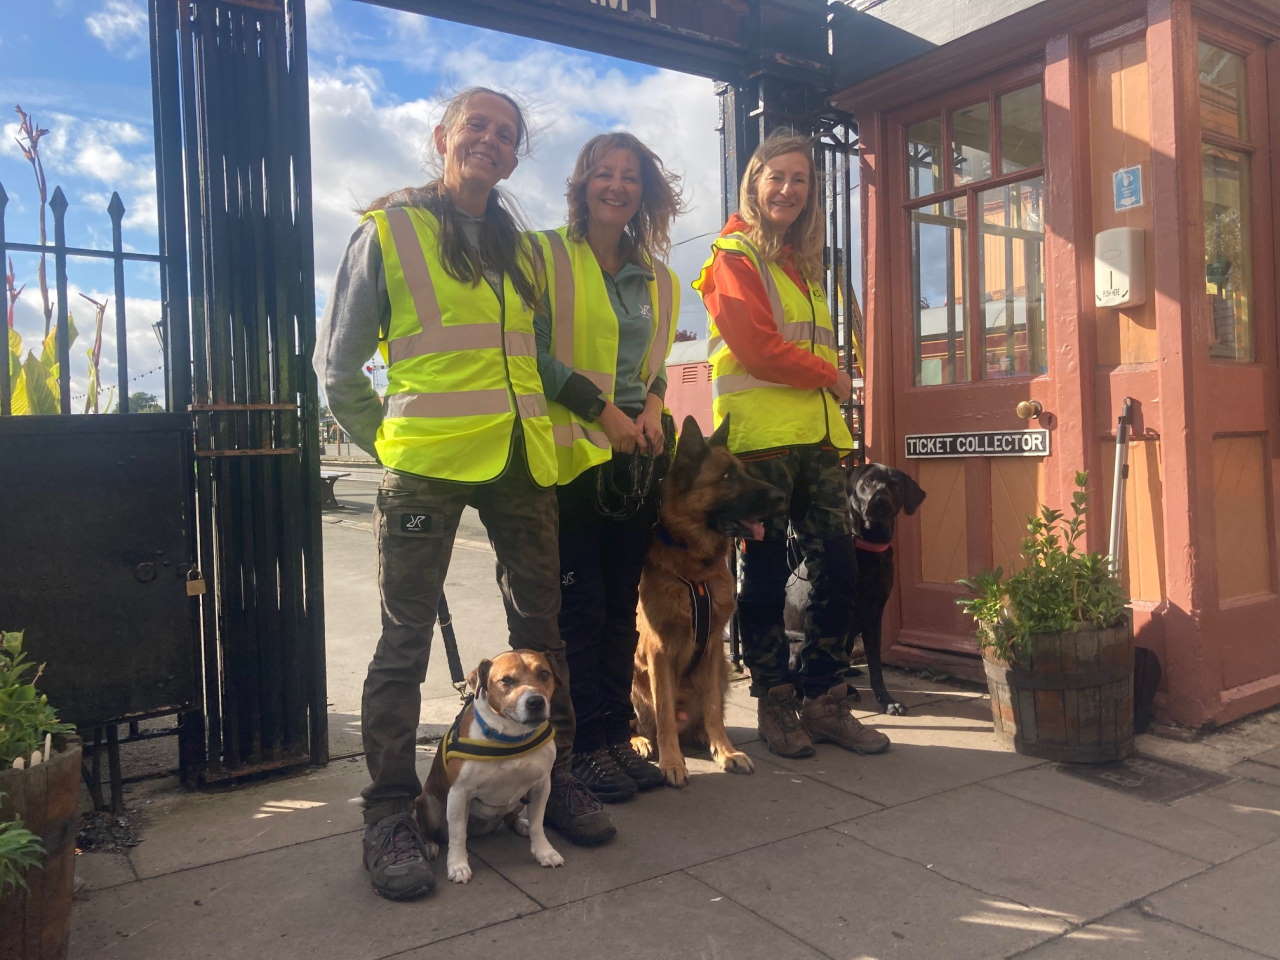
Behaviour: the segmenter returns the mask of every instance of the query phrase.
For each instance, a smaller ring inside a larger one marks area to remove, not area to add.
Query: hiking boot
[[[413,814],[408,811],[390,815],[366,826],[363,839],[363,860],[375,892],[385,898],[398,901],[417,898],[432,892],[435,886],[435,876],[428,861],[426,847]]]
[[[631,800],[637,791],[637,784],[620,768],[606,746],[587,753],[575,753],[571,760],[571,773],[602,803],[616,803]]]
[[[545,823],[554,828],[567,839],[578,845],[589,846],[604,844],[616,836],[616,828],[600,803],[572,774],[567,772],[560,776],[554,773],[545,815]]]
[[[611,757],[624,774],[634,782],[638,790],[646,790],[663,785],[665,781],[664,775],[656,765],[640,756],[628,741],[611,745],[607,748]]]
[[[820,696],[805,699],[800,715],[801,722],[814,742],[832,742],[846,749],[862,754],[875,754],[885,752],[890,746],[890,740],[885,734],[862,725],[850,712],[854,697],[845,683],[838,683]]]
[[[809,736],[802,726],[798,715],[800,706],[794,687],[790,684],[782,684],[769,689],[758,701],[758,730],[771,752],[784,757],[799,758],[813,755],[814,749]]]

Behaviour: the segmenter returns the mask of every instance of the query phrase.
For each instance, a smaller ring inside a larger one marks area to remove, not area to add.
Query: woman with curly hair
[[[630,693],[637,636],[636,619],[639,580],[656,511],[657,479],[661,476],[666,444],[662,419],[666,384],[665,361],[674,337],[679,298],[675,274],[660,258],[668,253],[671,221],[683,209],[678,179],[649,148],[630,133],[616,132],[594,137],[583,146],[567,184],[568,224],[537,235],[549,275],[546,308],[536,319],[540,368],[552,418],[559,468],[561,610],[558,622],[569,665],[576,726],[571,767],[576,777],[603,802],[620,802],[664,781],[660,771],[630,747],[632,711]]]

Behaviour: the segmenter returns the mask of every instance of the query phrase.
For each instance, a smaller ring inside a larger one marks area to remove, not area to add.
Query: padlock
[[[188,572],[186,582],[186,595],[192,597],[204,595],[208,586],[198,570],[193,567]]]

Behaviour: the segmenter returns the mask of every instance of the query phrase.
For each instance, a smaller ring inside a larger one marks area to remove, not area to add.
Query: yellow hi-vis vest
[[[552,326],[552,354],[562,363],[591,381],[610,402],[614,399],[619,337],[619,327],[600,266],[587,242],[570,240],[567,227],[535,234],[547,266]],[[597,422],[583,420],[558,402],[548,401],[559,466],[558,483],[567,484],[591,466],[608,461],[612,455],[608,438]],[[664,372],[666,358],[674,339],[679,298],[675,272],[659,261],[652,265],[649,287],[652,324],[650,338],[639,373],[647,388]]]
[[[470,285],[448,275],[439,256],[437,217],[423,208],[397,207],[365,214],[376,223],[391,311],[385,346],[388,370],[384,417],[376,438],[377,454],[385,467],[429,478],[476,483],[490,481],[502,474],[508,463],[517,416],[522,423],[528,471],[535,484],[546,487],[556,482],[556,463],[550,420],[537,366],[533,310],[522,301],[507,275],[503,277],[503,302],[485,279]]]
[[[731,413],[729,447],[733,453],[746,453],[807,444],[829,443],[843,456],[853,449],[853,439],[835,398],[826,389],[802,389],[753,377],[733,354],[720,335],[714,317],[708,317],[708,359],[712,368],[713,424],[717,427]],[[761,277],[772,309],[774,323],[785,341],[815,354],[838,368],[835,330],[821,286],[809,282],[807,296],[778,264],[764,261],[755,245],[740,232],[720,237],[712,243],[712,252],[692,286],[701,292],[717,250],[747,257]]]

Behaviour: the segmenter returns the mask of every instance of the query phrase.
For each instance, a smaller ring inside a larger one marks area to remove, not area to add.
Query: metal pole
[[[1111,521],[1109,534],[1108,555],[1113,574],[1119,576],[1123,562],[1123,543],[1121,538],[1124,530],[1124,490],[1128,474],[1128,452],[1127,448],[1133,399],[1125,396],[1122,403],[1122,410],[1117,422],[1116,445],[1112,497]]]

